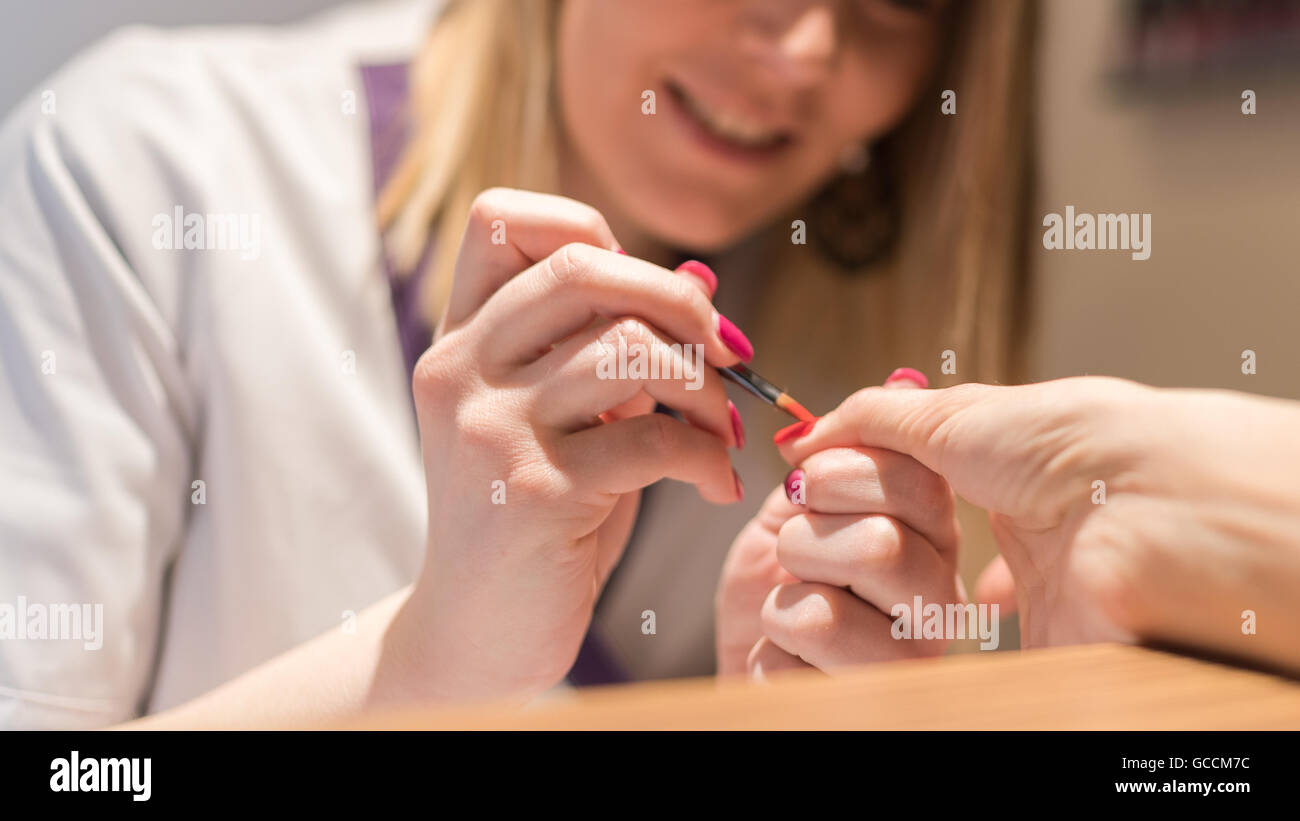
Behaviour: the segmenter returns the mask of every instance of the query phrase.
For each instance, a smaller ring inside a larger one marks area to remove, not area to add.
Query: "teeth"
[[[718,136],[749,147],[768,147],[780,139],[779,133],[754,123],[743,116],[734,112],[709,108],[693,97],[683,92],[679,96],[693,115]]]

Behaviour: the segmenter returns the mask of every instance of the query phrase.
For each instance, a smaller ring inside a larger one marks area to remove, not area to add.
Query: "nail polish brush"
[[[817,418],[795,399],[772,383],[743,364],[718,369],[721,374],[769,404],[781,409],[800,421],[811,422]]]

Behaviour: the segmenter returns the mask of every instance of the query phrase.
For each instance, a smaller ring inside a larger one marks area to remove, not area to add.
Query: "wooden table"
[[[1093,646],[954,655],[938,659],[873,665],[833,678],[816,673],[793,673],[765,684],[699,679],[598,688],[567,694],[523,709],[499,705],[480,705],[450,709],[410,709],[372,717],[358,726],[391,729],[1141,729],[1300,729],[1300,682],[1147,649],[1115,645]]]

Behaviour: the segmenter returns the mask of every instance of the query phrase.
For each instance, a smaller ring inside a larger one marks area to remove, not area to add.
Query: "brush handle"
[[[738,364],[734,366],[718,369],[722,375],[771,405],[776,405],[778,397],[782,394],[782,390],[744,365]]]

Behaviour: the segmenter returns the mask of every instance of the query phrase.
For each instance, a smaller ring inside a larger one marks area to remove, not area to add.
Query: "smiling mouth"
[[[738,150],[765,154],[788,145],[793,139],[789,132],[765,126],[738,112],[707,104],[691,95],[676,83],[669,81],[665,85],[670,94],[687,116],[709,136]]]

